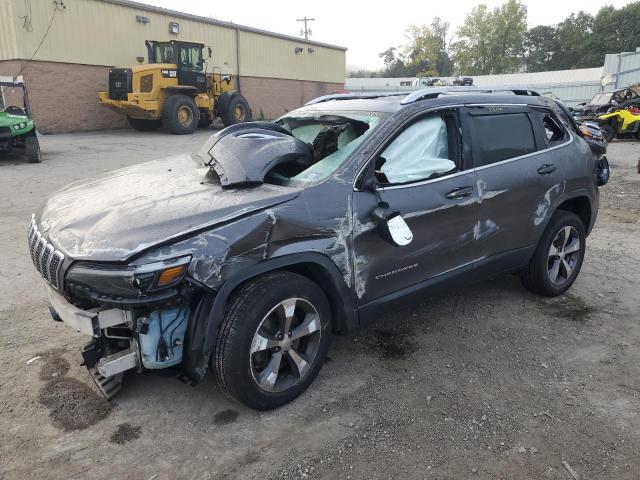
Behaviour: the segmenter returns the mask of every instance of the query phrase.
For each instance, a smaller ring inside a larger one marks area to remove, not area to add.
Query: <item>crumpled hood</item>
[[[215,175],[201,161],[197,155],[184,154],[132,166],[111,172],[93,179],[82,180],[71,184],[54,194],[36,215],[39,228],[59,250],[75,259],[99,261],[124,261],[133,255],[160,243],[211,227],[234,218],[284,202],[298,195],[300,190],[267,184],[249,188],[223,189]]]

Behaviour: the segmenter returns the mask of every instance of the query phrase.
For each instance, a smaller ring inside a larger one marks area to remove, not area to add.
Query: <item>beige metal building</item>
[[[108,67],[132,65],[146,60],[145,39],[164,41],[172,39],[201,42],[214,51],[207,69],[220,68],[239,75],[241,93],[246,96],[253,110],[254,118],[274,118],[314,97],[342,89],[345,76],[345,48],[301,39],[208,18],[178,12],[126,0],[0,0],[0,75],[23,75],[28,86],[33,112],[40,131],[53,132],[125,127],[124,118],[97,104],[97,92],[108,90]]]

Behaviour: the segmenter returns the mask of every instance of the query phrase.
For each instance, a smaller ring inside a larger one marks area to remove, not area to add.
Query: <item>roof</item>
[[[410,92],[364,92],[328,95],[314,99],[306,104],[302,109],[316,111],[371,111],[392,113],[419,101],[429,102],[431,106],[480,103],[502,103],[530,105],[549,105],[552,100],[533,91],[501,86],[497,87],[432,87]]]
[[[473,79],[475,86],[498,85],[548,85],[569,84],[585,82],[600,82],[603,75],[603,67],[592,68],[524,73],[485,75],[467,76]],[[372,88],[388,86],[399,86],[401,82],[405,82],[414,80],[417,81],[419,77],[407,78],[403,77],[397,78],[346,78],[346,88],[356,88],[363,87]],[[456,77],[433,77],[452,83]]]
[[[229,22],[219,20],[212,18],[181,12],[156,6],[129,0],[98,0],[104,2],[134,8],[140,10],[163,14],[185,19],[238,30],[299,42],[305,44],[329,48],[344,51],[348,49],[345,47],[304,39],[298,37],[282,34]]]

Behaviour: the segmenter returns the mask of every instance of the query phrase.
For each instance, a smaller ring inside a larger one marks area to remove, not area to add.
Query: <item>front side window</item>
[[[483,166],[535,152],[536,146],[531,123],[526,113],[513,113],[509,114],[472,116],[474,152],[476,166]]]
[[[177,63],[176,58],[174,45],[170,44],[159,44],[155,46],[155,59],[157,63],[166,63],[173,64]]]
[[[454,172],[456,168],[454,152],[450,138],[447,116],[433,115],[419,120],[410,125],[387,146],[378,158],[375,170],[378,181],[384,184],[397,184],[406,183],[429,179]]]

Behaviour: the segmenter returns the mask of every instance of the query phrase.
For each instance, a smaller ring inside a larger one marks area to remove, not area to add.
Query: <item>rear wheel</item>
[[[522,276],[522,281],[526,288],[535,293],[547,296],[556,296],[560,295],[570,288],[578,275],[584,258],[586,242],[586,234],[584,225],[577,215],[568,211],[558,210],[553,216],[543,234],[527,269]]]
[[[127,116],[127,120],[130,126],[134,129],[138,131],[150,131],[157,130],[161,126],[161,122],[158,120],[154,120],[134,118]]]
[[[32,135],[25,138],[25,153],[30,164],[31,163],[41,163],[41,152],[38,139],[36,135]]]
[[[331,311],[326,297],[320,288],[308,278],[289,272],[278,272],[264,275],[248,282],[234,296],[218,333],[214,362],[219,385],[226,394],[255,409],[264,410],[276,408],[296,398],[310,385],[320,370],[330,344],[332,329]]]
[[[223,125],[228,126],[240,123],[252,121],[252,113],[247,100],[243,95],[236,95],[229,101],[226,111],[222,114]]]
[[[169,132],[175,134],[188,134],[192,133],[197,129],[199,120],[199,112],[193,99],[185,95],[171,95],[166,100],[163,107],[162,116],[162,126]]]

